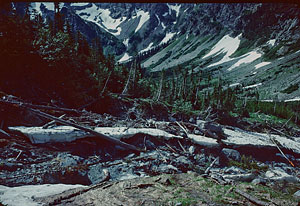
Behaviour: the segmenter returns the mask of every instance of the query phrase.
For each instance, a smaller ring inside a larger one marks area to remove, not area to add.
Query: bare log
[[[72,126],[79,129],[87,132],[102,139],[109,141],[115,144],[134,151],[136,152],[140,152],[140,149],[139,149],[134,146],[121,141],[116,139],[100,133],[93,130],[87,127],[79,125],[75,123],[63,120],[59,118],[40,111],[29,107],[25,104],[14,102],[7,101],[3,100],[0,100],[0,102],[6,103],[7,104],[25,109],[34,113],[42,117],[53,120],[60,123],[64,125]]]
[[[259,206],[268,206],[269,204],[265,202],[261,201],[250,195],[238,189],[236,189],[235,192],[240,195],[242,196],[252,203]]]
[[[219,157],[216,157],[214,160],[207,169],[206,169],[204,174],[208,174],[210,171],[212,167],[213,167],[217,160],[219,160]]]
[[[36,114],[42,117],[50,119],[65,125],[73,126],[74,127],[87,132],[95,136],[97,136],[101,138],[111,142],[117,145],[119,145],[125,148],[133,150],[137,152],[141,151],[140,150],[134,146],[121,141],[116,139],[100,133],[93,130],[87,127],[83,126],[67,121],[61,119],[45,113],[34,109],[28,108],[27,109]]]

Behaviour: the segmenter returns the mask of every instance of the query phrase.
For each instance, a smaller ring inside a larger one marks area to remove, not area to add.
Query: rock
[[[157,168],[159,172],[164,173],[170,174],[171,173],[178,172],[178,169],[172,165],[161,165]]]
[[[287,174],[287,173],[282,170],[279,170],[272,169],[268,170],[265,174],[265,176],[270,180],[276,182],[282,182],[295,183],[299,183],[300,181],[300,179],[292,175]]]
[[[204,129],[211,131],[213,133],[218,134],[216,135],[220,134],[223,134],[223,128],[219,125],[213,123],[207,122],[204,124]]]
[[[227,174],[239,174],[246,173],[246,171],[240,168],[233,166],[231,167],[230,167],[224,170],[224,173]]]
[[[262,185],[266,185],[267,181],[264,179],[257,177],[259,178],[255,178],[254,181],[253,179],[251,183],[256,185],[261,184]]]
[[[298,199],[300,199],[300,190],[296,191],[298,192],[295,192],[293,196]]]
[[[96,184],[101,182],[105,177],[106,175],[103,170],[103,168],[99,165],[94,165],[90,167],[88,173],[88,177],[92,184]]]
[[[241,161],[239,160],[241,160],[241,156],[239,152],[235,150],[227,148],[223,148],[221,152],[221,155],[225,156],[227,160]]]
[[[205,126],[206,121],[202,120],[196,120],[196,122],[197,126],[201,129],[204,129],[204,124]]]
[[[83,159],[83,158],[69,154],[65,153],[60,153],[62,154],[58,154],[57,159],[58,160],[61,167],[66,167],[73,166],[77,165],[79,161]]]
[[[192,156],[195,152],[195,147],[194,146],[190,146],[189,148],[189,152]]]
[[[232,180],[246,182],[250,182],[256,178],[256,175],[252,173],[245,173],[247,174],[243,174],[227,175],[223,175],[223,178],[229,180],[227,179]]]

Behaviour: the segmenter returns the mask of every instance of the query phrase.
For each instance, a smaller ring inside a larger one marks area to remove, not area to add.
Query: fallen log
[[[28,108],[28,104],[15,101],[8,101],[1,99],[0,98],[0,102],[6,104],[24,109],[34,113],[35,114],[41,117],[43,117],[47,119],[53,120],[64,125],[72,126],[79,129],[87,132],[102,139],[109,141],[124,148],[126,148],[132,150],[136,152],[140,152],[141,150],[132,145],[126,143],[116,139],[100,133],[93,130],[87,127],[76,124],[72,122],[66,121],[57,117],[53,116],[35,109],[30,108],[31,104],[30,103]]]
[[[238,189],[236,189],[235,192],[240,195],[242,196],[252,203],[259,206],[268,206],[269,204],[265,202],[261,201],[250,195]]]
[[[101,138],[111,142],[117,145],[119,145],[125,148],[130,149],[137,152],[140,152],[141,150],[132,145],[126,143],[116,139],[100,133],[93,130],[87,127],[83,126],[67,121],[61,119],[45,113],[34,109],[29,108],[25,108],[36,114],[42,117],[53,120],[60,123],[64,125],[72,126],[79,129],[87,132],[95,136],[97,136]]]

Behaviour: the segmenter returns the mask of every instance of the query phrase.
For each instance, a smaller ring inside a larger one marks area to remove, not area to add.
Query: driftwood
[[[210,165],[205,171],[205,172],[203,173],[207,175],[210,171],[211,169],[217,161],[218,159],[219,161],[219,157],[216,157],[212,163]]]
[[[19,107],[25,109],[38,115],[39,116],[58,122],[64,125],[72,126],[79,129],[89,133],[100,138],[111,142],[117,145],[119,145],[125,148],[132,150],[136,152],[140,152],[140,150],[134,146],[121,141],[116,139],[100,133],[93,130],[87,127],[83,126],[67,121],[63,120],[59,118],[40,111],[35,109],[33,109],[27,106],[27,104],[2,100],[0,100],[0,102],[11,105]]]
[[[240,195],[242,196],[252,203],[259,206],[268,206],[269,204],[265,202],[261,201],[250,195],[238,189],[236,189],[235,192]]]

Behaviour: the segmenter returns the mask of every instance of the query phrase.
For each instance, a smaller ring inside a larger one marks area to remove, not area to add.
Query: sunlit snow
[[[90,3],[71,3],[71,6],[86,6]]]
[[[124,62],[130,59],[132,57],[127,54],[129,53],[125,53],[121,59],[119,60],[120,64],[122,62]]]
[[[180,3],[179,5],[175,4],[177,5],[171,5],[167,4],[170,9],[171,7],[171,9],[176,11],[176,19],[178,17],[180,8],[181,7]]]
[[[151,49],[153,44],[153,42],[151,42],[148,46],[148,47],[140,51],[139,53],[145,52]]]
[[[244,89],[248,89],[257,87],[262,85],[262,83],[258,83],[258,84],[251,85],[244,87]]]
[[[260,63],[256,65],[255,64],[255,69],[257,69],[267,65],[271,63],[272,62],[262,62]]]
[[[162,21],[162,23],[161,23],[164,30],[166,27]]]
[[[145,12],[141,10],[140,9],[137,13],[137,15],[139,19],[139,23],[136,29],[135,30],[136,33],[144,24],[145,23],[150,19],[150,17],[149,12]]]
[[[129,39],[128,38],[123,40],[123,43],[127,48],[129,44]]]
[[[235,68],[241,65],[242,64],[250,63],[254,61],[262,56],[262,54],[256,51],[252,51],[242,56],[243,58],[241,59],[229,68],[228,67],[228,71],[230,71]]]
[[[160,44],[166,43],[177,33],[166,33],[166,35],[163,40],[162,40]]]
[[[81,187],[84,188],[88,186],[79,185],[75,185],[55,184],[45,184],[43,185],[30,185],[14,187],[8,187],[0,185],[0,202],[5,205],[14,206],[35,206],[42,205],[37,202],[33,201],[33,197],[37,198],[38,197],[44,197],[53,195],[58,194],[70,189],[79,188]]]
[[[275,44],[276,39],[271,39],[273,40],[270,40],[266,43],[269,44],[272,46],[276,45]]]
[[[296,98],[286,100],[283,102],[289,102],[296,101],[300,101],[300,97],[294,97]]]
[[[120,35],[121,31],[121,29],[119,26],[122,22],[126,20],[126,17],[122,17],[118,19],[115,19],[110,16],[110,12],[111,13],[109,9],[103,9],[99,8],[94,4],[91,5],[93,6],[83,9],[85,10],[80,10],[76,11],[77,14],[84,13],[86,13],[90,15],[85,15],[81,17],[84,18],[89,21],[91,21],[95,23],[106,30],[110,33],[114,35]],[[113,32],[109,30],[118,30],[115,32]]]
[[[213,55],[221,53],[225,53],[225,56],[219,61],[213,64],[209,65],[209,67],[221,64],[230,60],[232,59],[229,56],[233,54],[238,48],[240,43],[240,38],[242,34],[241,34],[234,38],[233,38],[228,35],[226,35],[214,46],[210,52],[203,57],[204,58],[206,58]]]
[[[48,2],[44,2],[41,4],[44,4],[47,9],[53,11],[54,11],[54,3],[50,2],[52,3]],[[62,5],[59,6],[62,7]]]

